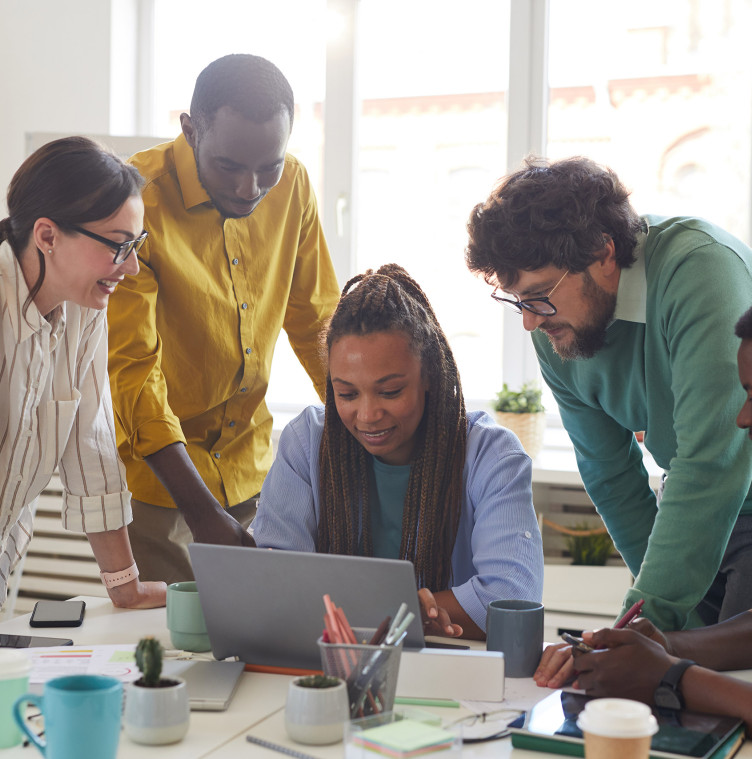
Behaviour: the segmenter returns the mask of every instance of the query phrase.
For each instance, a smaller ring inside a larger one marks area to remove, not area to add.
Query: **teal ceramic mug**
[[[14,719],[20,728],[46,759],[80,759],[84,757],[95,757],[99,759],[115,759],[118,747],[121,725],[123,690],[121,682],[113,678],[96,675],[73,675],[53,679],[47,682],[42,696],[27,693],[16,700],[13,709]],[[27,703],[36,706],[42,714],[44,721],[44,738],[31,730],[25,716]]]
[[[13,706],[16,700],[28,690],[29,675],[31,668],[31,661],[23,652],[10,649],[0,649],[0,750],[17,745],[21,742],[22,735],[13,717]]]
[[[211,645],[207,631],[196,583],[186,581],[170,584],[167,588],[166,600],[167,614],[167,625],[173,647],[181,650],[195,652],[205,652],[211,650]]]

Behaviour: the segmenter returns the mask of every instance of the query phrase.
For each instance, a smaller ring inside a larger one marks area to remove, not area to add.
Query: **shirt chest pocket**
[[[44,474],[51,474],[57,465],[69,440],[80,401],[82,395],[75,388],[71,391],[74,397],[70,400],[47,401],[44,411],[47,419],[41,420],[42,424],[44,449],[41,456]]]

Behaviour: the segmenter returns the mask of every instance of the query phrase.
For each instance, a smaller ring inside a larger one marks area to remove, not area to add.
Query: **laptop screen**
[[[404,648],[422,648],[424,643],[414,570],[410,561],[202,544],[190,544],[189,550],[214,656],[219,659],[235,656],[249,664],[310,669],[322,669],[317,642],[322,633],[325,609],[322,596],[327,593],[336,605],[343,609],[352,627],[376,628],[386,616],[393,616],[403,601],[416,616],[408,628]]]

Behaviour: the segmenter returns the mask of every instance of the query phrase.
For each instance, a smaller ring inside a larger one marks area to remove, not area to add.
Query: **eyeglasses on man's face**
[[[553,287],[546,296],[517,300],[503,297],[497,294],[498,287],[491,293],[491,297],[498,302],[502,303],[516,312],[521,315],[523,309],[540,316],[551,316],[557,314],[557,307],[549,300],[551,296],[569,272],[565,271],[563,275]]]
[[[115,264],[120,264],[127,260],[132,252],[138,253],[149,233],[144,230],[137,238],[120,243],[108,239],[77,225],[69,225],[68,228],[106,245],[115,251],[113,262]]]

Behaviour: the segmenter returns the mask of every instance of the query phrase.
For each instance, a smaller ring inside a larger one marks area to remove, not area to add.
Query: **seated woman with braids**
[[[499,426],[484,412],[466,413],[458,372],[449,344],[422,289],[401,267],[391,264],[349,280],[326,332],[328,371],[325,408],[312,405],[288,425],[282,433],[276,458],[263,486],[253,532],[258,547],[407,559],[414,564],[426,634],[484,639],[487,603],[496,599],[541,600],[543,567],[541,539],[532,504],[531,462],[513,433]]]

